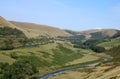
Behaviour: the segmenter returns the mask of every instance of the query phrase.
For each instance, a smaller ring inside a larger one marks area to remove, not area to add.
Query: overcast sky
[[[1,0],[0,3],[0,15],[9,20],[19,21],[26,22],[31,22],[40,24],[44,24],[53,26],[64,29],[79,30],[95,29],[108,28],[113,28],[120,29],[120,0]]]

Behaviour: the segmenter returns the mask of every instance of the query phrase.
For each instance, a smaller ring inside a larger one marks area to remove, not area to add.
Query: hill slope
[[[18,28],[16,26],[6,20],[1,16],[0,17],[0,27],[7,26],[8,26],[12,28]]]
[[[30,35],[27,31],[23,29],[16,26],[5,19],[1,16],[0,17],[0,27],[6,27],[15,28],[23,32],[23,34],[24,32],[26,36]]]
[[[107,51],[108,50],[114,47],[116,47],[120,45],[120,37],[116,37],[118,38],[114,38],[106,41],[98,44],[98,46],[104,47]]]
[[[27,35],[33,37],[41,35],[48,35],[53,37],[56,36],[67,36],[71,35],[63,30],[53,27],[45,25],[36,24],[32,23],[21,22],[9,21],[16,26],[17,26],[22,29],[26,30],[27,32],[31,34],[32,32],[32,35]],[[26,32],[25,31],[25,33],[26,33]]]
[[[7,26],[12,28],[16,28],[22,31],[26,36],[31,38],[36,37],[40,35],[48,35],[52,37],[59,36],[69,36],[70,34],[66,32],[65,31],[58,28],[52,27],[50,26],[37,24],[31,23],[22,22],[8,21],[1,16],[0,17],[0,27],[2,27]]]

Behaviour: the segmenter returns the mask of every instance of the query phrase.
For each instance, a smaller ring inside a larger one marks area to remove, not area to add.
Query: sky
[[[0,3],[0,16],[3,16],[5,19],[9,20],[25,22],[30,22],[39,24],[43,24],[52,26],[57,27],[63,29],[67,29],[79,31],[81,30],[96,29],[109,28],[120,29],[120,0],[1,0]]]

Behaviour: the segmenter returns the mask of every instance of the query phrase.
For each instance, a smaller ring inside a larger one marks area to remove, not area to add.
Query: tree
[[[29,62],[30,61],[24,60],[21,60],[17,61],[11,65],[9,67],[4,73],[3,75],[3,79],[26,79],[27,76],[30,76],[37,72],[37,71],[36,67]]]

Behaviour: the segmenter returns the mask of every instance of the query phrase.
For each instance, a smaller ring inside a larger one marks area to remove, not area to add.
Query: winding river
[[[45,74],[45,75],[35,78],[38,79],[45,79],[51,76],[52,76],[60,74],[71,71],[77,70],[81,68],[84,68],[93,67],[101,63],[102,62],[98,62],[96,63],[95,63],[83,66],[71,68],[60,70],[59,70]],[[104,61],[109,61],[111,59],[109,58],[104,58]]]

